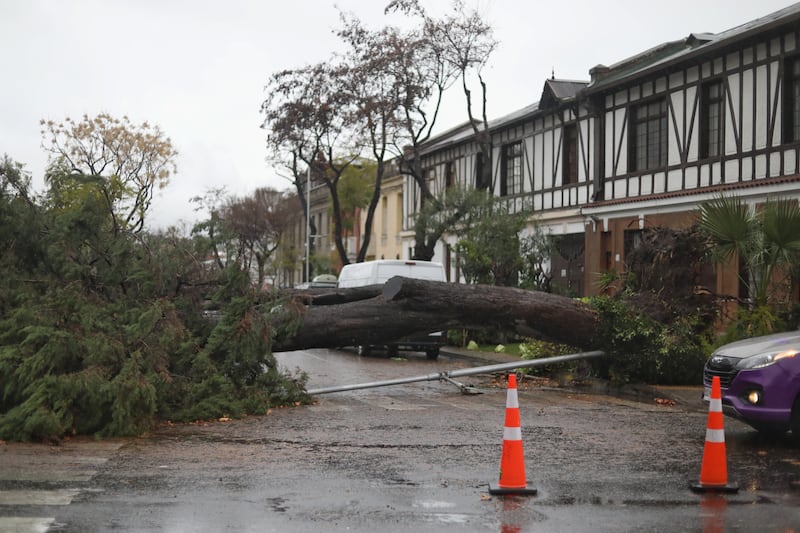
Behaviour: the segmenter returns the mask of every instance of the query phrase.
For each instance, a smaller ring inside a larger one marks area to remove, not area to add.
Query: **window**
[[[385,240],[387,236],[388,232],[388,199],[385,195],[381,199],[381,231],[382,239]]]
[[[629,139],[629,171],[633,172],[653,169],[666,166],[667,158],[667,108],[665,99],[662,99],[631,107]]]
[[[724,98],[723,85],[720,80],[704,84],[701,88],[700,131],[700,158],[707,158],[721,156],[723,147],[724,117]]]
[[[578,151],[577,146],[578,142],[577,133],[577,128],[575,124],[565,125],[563,131],[563,170],[562,181],[563,185],[575,184],[578,183]]]
[[[784,142],[796,142],[800,141],[800,56],[794,56],[786,60],[784,68],[783,119],[783,126]]]
[[[455,184],[455,166],[453,161],[448,161],[445,165],[445,188],[448,189],[452,188]]]
[[[403,228],[402,220],[403,212],[403,194],[401,193],[397,195],[396,216],[396,228]],[[399,243],[399,234],[396,234],[396,238]]]
[[[522,180],[522,142],[518,141],[504,146],[502,150],[502,175],[500,196],[506,196],[514,195],[521,192]]]
[[[408,192],[408,195],[403,197],[404,207],[402,211],[404,219],[404,222],[401,227],[406,230],[414,227],[415,217],[421,208],[421,192],[417,180],[410,176],[405,177],[406,183],[404,190]]]
[[[425,185],[429,193],[435,194],[436,188],[436,172],[435,168],[432,168],[424,171],[425,181]],[[420,210],[424,208],[426,200],[426,196],[420,189],[419,194],[419,204]]]
[[[487,169],[491,169],[491,158],[489,158],[489,162],[486,162],[484,157],[483,152],[477,152],[475,162],[475,177],[476,189],[483,190],[488,189],[491,184],[491,177],[484,178],[484,171]]]

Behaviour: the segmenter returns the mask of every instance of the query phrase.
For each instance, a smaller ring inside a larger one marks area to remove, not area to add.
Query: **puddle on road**
[[[446,524],[467,524],[471,519],[470,515],[461,513],[443,512],[438,512],[456,507],[456,503],[438,500],[417,500],[411,506],[422,509],[426,511],[425,516],[431,521]]]
[[[420,501],[415,501],[412,505],[414,507],[426,509],[438,509],[451,508],[456,506],[456,504],[451,502],[432,500],[422,500]]]

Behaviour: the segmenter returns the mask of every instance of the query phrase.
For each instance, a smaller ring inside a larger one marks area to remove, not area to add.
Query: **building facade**
[[[800,3],[719,34],[696,34],[652,48],[611,66],[598,65],[590,70],[590,81],[546,80],[540,101],[490,123],[492,158],[483,161],[469,124],[447,131],[426,144],[421,158],[432,193],[444,193],[452,183],[474,188],[481,165],[492,165],[491,191],[515,210],[531,205],[541,228],[560,239],[550,265],[554,283],[577,295],[590,295],[598,291],[593,281],[599,273],[622,269],[626,251],[636,244],[637,234],[647,226],[685,227],[695,220],[699,204],[722,194],[738,195],[754,207],[770,198],[800,198]],[[403,247],[405,258],[413,248],[413,218],[420,205],[418,186],[408,177],[403,183]],[[714,292],[736,295],[739,287],[736,272],[719,271]],[[447,237],[437,249],[434,259],[453,265]]]
[[[395,164],[388,164],[386,172],[387,176],[383,178],[380,190],[380,199],[374,214],[370,244],[367,255],[367,259],[401,259],[403,255],[402,241],[401,237],[403,222],[402,218],[403,208],[403,176],[398,172]]]
[[[337,274],[341,269],[342,263],[335,246],[331,199],[330,193],[325,184],[313,179],[302,184],[304,193],[307,189],[312,192],[304,198],[308,205],[298,204],[290,231],[285,236],[278,253],[280,286],[292,286],[299,285],[320,274],[330,273]],[[374,213],[369,243],[365,260],[403,258],[401,235],[403,206],[403,177],[399,174],[395,162],[388,162],[380,190],[380,197]],[[343,243],[349,262],[355,261],[363,243],[367,207],[355,209],[346,215],[352,218],[352,229],[343,231]],[[306,221],[306,208],[310,218]],[[310,254],[306,256],[306,251],[310,246]]]

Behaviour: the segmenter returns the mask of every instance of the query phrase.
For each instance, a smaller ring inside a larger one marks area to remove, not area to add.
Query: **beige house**
[[[387,175],[382,182],[380,199],[375,211],[369,248],[367,255],[367,260],[378,259],[404,259],[401,236],[402,220],[403,186],[403,177],[397,172],[396,165],[387,165]]]
[[[306,219],[305,206],[299,203],[294,214],[295,222],[291,230],[287,233],[277,256],[282,258],[279,277],[281,286],[295,286],[324,273],[337,273],[342,266],[335,248],[329,191],[325,186],[312,180],[310,184],[311,194],[307,199],[310,217]],[[389,162],[386,169],[386,175],[382,181],[380,198],[375,210],[366,260],[383,259],[404,259],[401,235],[403,203],[403,177],[398,173],[396,164]],[[343,237],[343,242],[350,261],[354,261],[362,243],[367,209],[356,209],[354,230]],[[311,253],[307,257],[305,251],[310,245]],[[307,225],[311,233],[308,239]]]

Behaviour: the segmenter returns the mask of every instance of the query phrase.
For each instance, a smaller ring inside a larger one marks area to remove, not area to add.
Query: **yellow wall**
[[[402,212],[402,191],[403,177],[398,174],[384,178],[381,188],[381,197],[376,208],[373,224],[370,247],[367,259],[398,259],[403,258],[402,244],[400,239]]]

